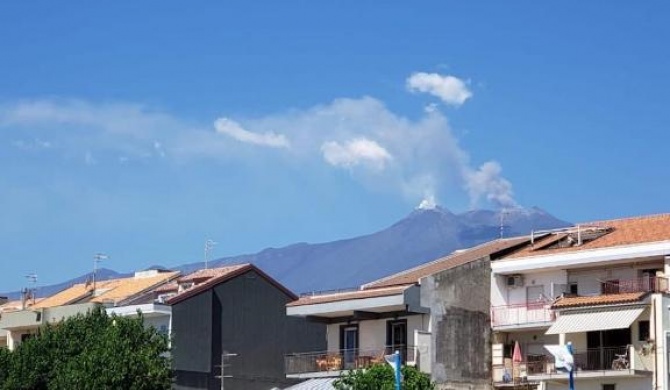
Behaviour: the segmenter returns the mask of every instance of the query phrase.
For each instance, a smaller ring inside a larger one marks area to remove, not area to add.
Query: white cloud
[[[215,121],[215,128],[218,133],[224,134],[240,142],[279,148],[289,148],[289,140],[282,134],[277,134],[273,132],[266,132],[261,134],[252,132],[245,129],[238,123],[227,118],[220,118]]]
[[[429,199],[428,205],[439,201],[440,196],[452,198],[467,194],[472,204],[488,202],[498,205],[513,205],[512,186],[502,175],[500,165],[494,162],[487,163],[478,168],[471,166],[469,153],[461,147],[444,114],[432,106],[415,118],[409,118],[391,111],[379,100],[369,97],[343,98],[321,105],[250,118],[221,118],[209,123],[194,124],[182,118],[134,104],[99,104],[75,100],[40,100],[0,106],[0,128],[9,141],[19,139],[49,140],[50,156],[84,156],[84,162],[101,165],[105,163],[126,164],[136,161],[154,159],[162,161],[197,164],[202,159],[254,166],[293,169],[315,175],[327,174],[331,169],[348,169],[351,178],[373,191],[396,192],[413,204]],[[280,153],[258,153],[257,148],[240,148],[239,142],[274,148]]]
[[[345,167],[352,167],[361,164],[369,164],[376,169],[383,169],[386,163],[392,159],[392,157],[387,150],[374,141],[364,138],[356,138],[341,144],[335,141],[329,141],[324,143],[321,148],[324,159],[330,164],[334,166]]]
[[[472,93],[465,82],[458,78],[450,75],[445,76],[435,73],[430,73],[418,72],[411,75],[406,81],[407,89],[413,92],[419,92],[431,94],[441,99],[445,104],[455,106],[460,106],[468,99],[472,97]]]
[[[53,148],[52,142],[42,140],[38,138],[32,139],[21,139],[13,141],[12,145],[19,149],[27,151],[36,151]]]

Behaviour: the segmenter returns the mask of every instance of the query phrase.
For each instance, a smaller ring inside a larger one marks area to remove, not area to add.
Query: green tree
[[[19,345],[17,349],[8,355],[4,381],[0,370],[0,387],[4,390],[27,389],[36,390],[97,389],[119,389],[148,390],[169,389],[171,384],[170,362],[166,355],[168,351],[168,341],[166,336],[160,334],[153,328],[144,328],[142,315],[136,318],[108,316],[103,308],[96,308],[88,313],[74,316],[56,324],[44,326],[36,337],[27,340]]]
[[[339,379],[334,382],[335,389],[340,390],[395,390],[395,378],[393,369],[388,364],[377,364],[365,369],[352,370],[342,375]],[[430,380],[430,377],[426,374],[421,372],[416,368],[412,366],[402,366],[401,371],[403,378],[401,386],[403,390],[433,390],[435,386]]]

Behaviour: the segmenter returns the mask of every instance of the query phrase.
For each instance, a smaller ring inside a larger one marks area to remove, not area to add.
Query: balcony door
[[[615,359],[617,354],[623,354],[627,353],[627,345],[631,344],[632,337],[630,328],[618,329],[600,331],[593,331],[587,332],[587,351],[585,355],[581,357],[582,362],[586,365],[586,369],[593,370],[606,370],[611,368],[613,360]]]
[[[359,329],[358,325],[343,325],[340,329],[340,349],[342,350],[343,362],[343,368],[348,369],[355,368],[356,358],[358,354],[359,342]]]
[[[408,338],[407,331],[407,319],[401,320],[392,320],[387,322],[387,340],[386,345],[388,354],[394,353],[396,350],[401,353],[402,361],[406,363],[407,355]]]

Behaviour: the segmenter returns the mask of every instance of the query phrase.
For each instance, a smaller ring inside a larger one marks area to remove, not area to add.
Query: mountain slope
[[[366,282],[412,267],[448,254],[457,249],[466,248],[500,237],[502,216],[503,235],[507,237],[528,234],[532,230],[564,227],[572,224],[556,218],[538,208],[507,210],[503,213],[485,210],[472,211],[457,215],[439,207],[428,209],[417,209],[404,219],[385,229],[375,233],[350,239],[318,244],[297,244],[282,248],[265,250],[253,255],[237,256],[216,260],[214,264],[225,264],[239,262],[253,262],[291,289],[300,292],[354,287]],[[197,263],[184,267],[194,269],[202,264]]]
[[[538,208],[524,209],[520,208],[501,211],[477,210],[456,214],[438,206],[416,209],[405,218],[389,227],[371,234],[349,239],[317,244],[299,243],[280,248],[269,248],[255,254],[249,254],[218,259],[210,262],[211,267],[227,264],[249,262],[254,263],[294,292],[337,289],[352,287],[404,270],[448,254],[457,249],[467,248],[500,237],[501,233],[506,237],[530,234],[531,230],[565,227],[572,224],[556,218]],[[57,285],[42,287],[38,292],[38,296],[50,295],[77,282],[85,280],[88,274]],[[187,273],[203,267],[203,262],[182,265],[174,269]],[[104,270],[104,278],[121,275],[109,270]],[[14,298],[18,293],[8,294]]]

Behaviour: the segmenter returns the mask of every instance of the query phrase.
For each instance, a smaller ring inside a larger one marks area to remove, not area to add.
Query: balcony
[[[416,348],[412,346],[405,347],[388,347],[368,350],[358,349],[301,353],[290,354],[285,356],[285,372],[288,377],[301,377],[338,376],[342,370],[362,369],[385,362],[385,355],[389,355],[393,353],[397,350],[401,353],[403,364],[412,365],[416,364]]]
[[[601,283],[601,291],[602,295],[623,293],[644,292],[668,292],[668,279],[665,277],[653,277],[648,276],[624,280],[617,280]]]
[[[605,376],[612,377],[635,376],[648,376],[653,369],[653,358],[651,353],[643,353],[630,346],[594,348],[574,351],[575,364],[575,377],[590,377]],[[495,382],[519,381],[521,377],[532,382],[554,378],[561,378],[567,375],[565,371],[556,370],[554,355],[538,354],[534,355],[528,354],[521,363],[512,363],[508,357],[504,366],[494,366]]]
[[[491,307],[491,319],[492,327],[517,326],[523,325],[544,324],[548,325],[555,320],[554,312],[550,308],[550,303],[540,302],[542,303],[528,303],[522,304],[497,306]]]

